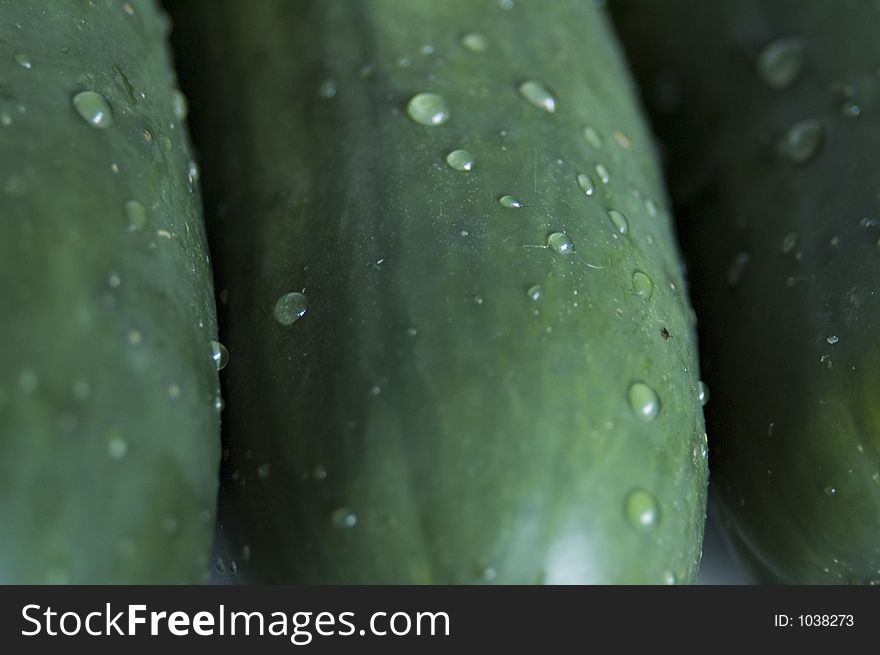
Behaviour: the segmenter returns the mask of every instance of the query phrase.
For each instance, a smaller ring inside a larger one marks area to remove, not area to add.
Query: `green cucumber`
[[[208,569],[220,455],[218,374],[211,356],[216,320],[204,228],[183,112],[166,43],[168,20],[151,0],[34,3],[4,0],[0,4],[0,288],[0,525],[0,583],[182,583],[201,580]]]
[[[880,275],[880,165],[876,154],[880,148],[880,10],[870,2],[770,2],[735,0],[705,3],[671,0],[661,3],[620,2],[615,4],[619,28],[669,157],[668,166],[684,248],[691,261],[694,301],[699,315],[705,374],[712,392],[708,415],[713,477],[730,539],[760,579],[781,583],[860,583],[880,580],[880,410],[873,393],[880,384],[880,295],[874,290]]]
[[[221,525],[239,575],[250,581],[328,583],[479,583],[690,582],[695,576],[702,538],[707,470],[694,333],[654,152],[604,13],[588,2],[326,1],[242,3],[231,1],[172,4],[193,101],[194,139],[204,158],[209,234],[216,259],[222,331],[232,356],[224,380],[226,441],[221,486]]]

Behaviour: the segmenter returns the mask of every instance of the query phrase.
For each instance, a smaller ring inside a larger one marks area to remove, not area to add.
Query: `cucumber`
[[[220,454],[218,374],[211,354],[216,322],[206,240],[183,112],[166,44],[168,21],[151,0],[35,3],[0,0],[0,287],[0,525],[0,583],[183,583],[204,579],[210,552]]]
[[[221,332],[232,356],[223,383],[227,402],[220,521],[234,559],[227,568],[254,582],[353,583],[482,583],[691,582],[697,567],[703,528],[707,468],[694,336],[680,266],[655,157],[608,21],[590,2],[344,1],[228,2],[171,3],[193,106],[194,139],[205,161],[206,204],[220,298]]]
[[[668,170],[698,311],[705,374],[712,394],[708,415],[713,477],[729,538],[759,579],[779,583],[859,583],[880,581],[880,415],[874,393],[880,383],[880,297],[874,290],[880,275],[880,205],[877,152],[880,148],[880,12],[871,2],[769,2],[735,0],[707,3],[672,0],[662,3],[615,2],[617,23],[668,156]]]

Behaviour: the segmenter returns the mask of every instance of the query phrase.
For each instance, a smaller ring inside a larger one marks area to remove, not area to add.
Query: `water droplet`
[[[120,437],[113,437],[108,443],[107,450],[110,457],[116,460],[122,459],[127,453],[128,447],[127,443]]]
[[[82,401],[87,400],[91,392],[91,388],[89,382],[84,379],[77,379],[72,386],[72,392],[75,399]]]
[[[25,368],[20,373],[18,379],[18,386],[21,392],[28,394],[33,392],[39,387],[39,378],[37,374],[33,369]]]
[[[0,113],[0,125],[7,127],[11,125],[13,121],[11,116],[9,113],[4,111],[5,112]]]
[[[627,234],[629,227],[628,221],[625,215],[618,211],[613,209],[608,211],[608,216],[618,233],[622,234]]]
[[[837,493],[837,489],[833,486],[829,485],[824,488],[824,492],[828,497],[835,496]]]
[[[666,571],[663,575],[663,583],[666,585],[675,585],[677,581],[675,574],[671,571]]]
[[[260,480],[265,480],[269,479],[271,472],[271,467],[269,463],[262,463],[257,469],[257,475]]]
[[[749,253],[741,252],[736,254],[728,268],[727,275],[727,282],[730,288],[735,288],[739,284],[745,272],[747,266],[750,260]]]
[[[782,243],[781,250],[783,254],[788,254],[793,251],[796,247],[798,242],[799,237],[798,233],[792,232],[786,234],[783,238]]]
[[[520,199],[510,195],[505,195],[500,197],[498,201],[503,207],[510,208],[521,208],[523,205],[523,203]]]
[[[628,520],[633,527],[642,530],[649,530],[655,527],[659,521],[659,509],[656,500],[650,492],[640,488],[635,488],[628,493],[625,502],[625,513]]]
[[[817,152],[822,142],[824,131],[821,123],[816,120],[804,120],[792,126],[777,143],[777,151],[783,157],[793,163],[802,164],[813,158]]]
[[[488,39],[481,33],[477,32],[470,32],[462,36],[461,41],[463,47],[473,53],[479,54],[483,53],[488,49],[489,45]]]
[[[645,422],[649,422],[656,418],[660,410],[660,401],[655,391],[649,386],[642,382],[636,382],[629,387],[628,396],[630,407],[639,419]]]
[[[803,42],[799,39],[790,38],[775,41],[764,48],[757,60],[757,67],[759,76],[770,88],[782,89],[791,85],[799,75],[803,67],[805,50]]]
[[[337,93],[337,83],[335,79],[331,78],[326,78],[319,86],[318,94],[320,98],[331,99],[335,97]]]
[[[583,133],[584,137],[589,144],[593,147],[597,149],[601,148],[603,144],[602,138],[598,132],[594,127],[590,126],[583,127]]]
[[[191,160],[188,165],[187,175],[189,184],[194,185],[198,180],[200,174],[198,164],[193,160]]]
[[[447,122],[450,117],[450,110],[446,101],[441,95],[433,93],[419,93],[411,98],[406,109],[407,113],[411,119],[417,123],[428,126],[438,126]]]
[[[169,397],[173,400],[180,398],[181,390],[178,384],[173,383],[168,385],[168,393]]]
[[[91,91],[83,91],[73,96],[72,102],[75,109],[80,116],[88,123],[94,127],[99,128],[108,128],[113,124],[112,110],[106,99],[98,93]]]
[[[632,293],[644,301],[650,300],[653,294],[654,286],[652,279],[645,273],[641,271],[634,271],[632,278]]]
[[[489,582],[494,581],[497,577],[497,571],[492,567],[484,567],[481,572],[481,577],[484,581]]]
[[[357,516],[349,507],[340,507],[335,510],[331,516],[331,520],[334,526],[341,529],[352,528],[357,525]]]
[[[474,165],[474,157],[468,150],[458,149],[449,153],[446,158],[447,164],[453,169],[459,171],[471,171]]]
[[[291,292],[280,297],[274,308],[274,316],[277,322],[284,326],[288,326],[294,323],[299,319],[303,317],[307,310],[307,299],[304,294],[297,292]]]
[[[591,177],[584,173],[579,173],[577,176],[577,182],[579,186],[584,192],[585,194],[589,196],[593,195],[594,191],[594,185]]]
[[[241,551],[241,559],[244,561],[249,561],[252,555],[251,549],[249,545],[243,545]]]
[[[699,381],[698,386],[698,398],[702,406],[704,406],[708,403],[710,395],[709,387],[702,381]]]
[[[172,110],[175,117],[179,120],[183,120],[187,117],[188,111],[188,102],[186,96],[179,90],[175,90],[172,95]]]
[[[33,62],[31,58],[26,54],[15,54],[14,59],[15,63],[21,67],[29,70],[33,68]]]
[[[137,330],[133,329],[128,332],[127,337],[128,342],[132,345],[137,345],[143,342],[143,337],[141,333]]]
[[[542,83],[532,80],[522,82],[518,88],[520,95],[533,105],[546,111],[551,113],[555,111],[556,107],[556,99],[548,89]]]
[[[320,465],[316,465],[312,472],[314,479],[321,481],[325,480],[327,477],[327,472],[325,468]]]
[[[228,350],[226,348],[223,344],[215,340],[211,340],[211,358],[214,363],[217,370],[220,371],[227,365],[229,358]]]
[[[547,236],[547,246],[554,251],[560,254],[570,254],[573,250],[573,244],[570,238],[565,233],[559,232],[553,232]]]
[[[533,301],[538,301],[542,297],[543,293],[543,289],[541,285],[536,284],[529,287],[526,293],[528,298]]]
[[[839,341],[839,337],[835,335],[830,335],[826,340],[828,344],[833,345],[837,344]]]
[[[145,227],[147,223],[147,211],[143,204],[136,200],[130,200],[125,203],[124,207],[129,231],[142,231]]]
[[[595,170],[597,175],[602,183],[607,185],[610,181],[610,173],[604,165],[600,163],[595,166]]]
[[[514,6],[514,0],[499,0],[499,5],[501,9],[508,10],[512,9]]]

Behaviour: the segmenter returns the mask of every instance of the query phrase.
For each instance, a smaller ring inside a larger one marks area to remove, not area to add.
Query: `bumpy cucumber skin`
[[[672,0],[662,3],[615,2],[616,19],[660,136],[667,146],[669,174],[700,322],[703,364],[713,397],[707,408],[713,473],[729,537],[750,568],[764,581],[779,583],[865,583],[880,580],[880,410],[874,393],[880,383],[880,298],[874,289],[880,277],[878,167],[880,144],[880,81],[878,71],[880,11],[869,2],[691,2]],[[756,63],[764,47],[780,38],[801,38],[805,47],[802,71],[788,88],[776,89],[761,81]],[[813,157],[798,165],[777,154],[776,142],[793,124],[814,119],[823,123],[823,139]],[[728,267],[739,252],[750,257],[737,284],[731,285]],[[796,246],[782,248],[788,234],[797,234]]]
[[[0,356],[0,583],[183,583],[201,580],[208,569],[220,454],[217,373],[211,359],[211,341],[217,329],[199,194],[188,179],[191,157],[185,125],[173,111],[175,80],[165,43],[169,24],[152,1],[100,2],[0,2],[0,114],[12,122],[0,129]],[[113,125],[104,129],[92,127],[73,109],[72,96],[84,90],[101,93],[112,105]],[[124,205],[131,199],[143,203],[149,218],[143,230],[130,232]],[[31,69],[15,63],[21,53],[31,60]]]
[[[221,299],[221,326],[232,360],[224,375],[226,439],[221,487],[221,524],[239,574],[249,581],[329,583],[653,583],[693,581],[700,556],[707,474],[694,337],[680,267],[654,157],[620,56],[603,14],[587,2],[519,3],[508,11],[491,1],[233,2],[171,3],[192,88],[194,138],[206,163],[206,200]],[[406,104],[418,92],[441,93],[452,115],[441,127],[418,125],[407,116]],[[640,529],[627,521],[625,498],[636,487],[651,492],[660,506],[655,528]],[[663,407],[652,423],[641,423],[628,404],[627,389],[638,380],[656,389]],[[273,306],[282,294],[304,290],[310,304],[304,317],[286,328],[273,319]],[[520,98],[516,86],[532,78],[546,85],[559,101],[551,114]],[[454,171],[443,160],[456,148],[467,148],[477,158],[471,172]],[[568,233],[576,251],[566,256],[542,247],[553,231]],[[655,281],[650,302],[633,295],[632,275],[638,268]],[[485,34],[490,48],[481,54],[468,51],[459,40],[471,30]],[[630,231],[618,235],[606,212],[610,207],[627,214]],[[579,171],[591,174],[597,190],[588,197],[575,182]],[[583,126],[594,125],[605,141],[595,150],[583,136]],[[510,210],[497,202],[504,193],[520,197],[526,206]],[[612,178],[604,185],[593,168],[601,162]],[[525,293],[533,283],[544,287],[538,302]],[[648,215],[645,197],[657,204],[659,216]]]

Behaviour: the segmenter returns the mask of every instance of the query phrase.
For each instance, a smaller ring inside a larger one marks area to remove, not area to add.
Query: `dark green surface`
[[[223,325],[232,360],[225,374],[227,443],[221,490],[221,520],[232,561],[224,566],[251,581],[333,583],[690,582],[698,565],[705,505],[706,464],[694,342],[677,254],[652,151],[625,70],[603,15],[588,2],[517,3],[508,11],[494,1],[230,2],[170,3],[172,10],[196,7],[197,19],[177,19],[178,43],[193,100],[194,135],[203,160]],[[405,112],[411,96],[421,92],[441,93],[452,111],[446,125],[417,125]],[[637,487],[654,494],[659,513],[653,526],[639,528],[626,520],[626,498]],[[662,407],[654,422],[643,423],[628,406],[628,387],[643,380],[656,390]],[[304,317],[285,328],[272,317],[279,297],[303,289],[310,305]],[[558,102],[552,114],[523,100],[516,87],[531,78],[552,89]],[[446,165],[447,152],[467,148],[477,159],[470,173]],[[575,252],[566,255],[541,247],[555,230],[569,234]],[[637,268],[654,279],[650,301],[634,295],[632,277]],[[474,30],[485,35],[489,48],[481,55],[463,47],[461,37]],[[617,235],[606,212],[613,207],[629,217],[629,234]],[[575,181],[579,171],[591,174],[597,190],[588,198]],[[601,134],[602,147],[592,147],[582,133],[589,124]],[[526,204],[517,210],[498,204],[505,193]],[[607,166],[611,181],[604,185],[593,168]],[[542,284],[543,297],[533,302],[526,290]]]
[[[211,341],[216,333],[212,287],[198,193],[189,179],[190,154],[183,122],[173,111],[174,76],[165,44],[167,21],[151,1],[27,2],[0,1],[0,360],[0,583],[181,583],[201,580],[207,567],[214,515],[219,449],[218,377],[211,359]],[[93,127],[74,110],[73,97],[84,90],[101,94],[113,109],[110,127]],[[131,232],[125,207],[133,199],[147,210],[147,223]]]
[[[880,407],[876,394],[880,372],[880,296],[876,292],[880,271],[880,10],[875,3],[847,1],[771,2],[733,0],[709,3],[667,0],[661,3],[615,2],[616,16],[665,150],[700,324],[704,371],[713,394],[707,413],[713,474],[730,538],[763,580],[792,583],[859,583],[880,581]],[[767,44],[790,38],[803,40],[803,66],[788,87],[777,88],[763,80],[759,59]],[[822,139],[814,154],[798,164],[779,154],[777,143],[795,123],[815,119],[822,127]],[[729,267],[741,252],[749,256],[738,283],[731,284]]]

